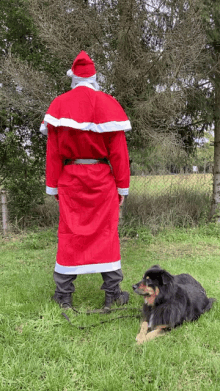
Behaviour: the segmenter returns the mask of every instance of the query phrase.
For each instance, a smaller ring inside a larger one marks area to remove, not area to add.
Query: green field
[[[212,192],[212,184],[213,178],[212,174],[179,174],[175,175],[163,175],[141,176],[131,176],[130,187],[130,194],[135,192],[143,194],[143,193],[148,194],[154,195],[158,194],[171,193],[177,190],[187,190],[208,193]]]
[[[62,310],[49,299],[54,292],[54,283],[52,277],[56,253],[56,230],[47,230],[37,233],[0,240],[0,282],[1,286],[0,307],[0,391],[158,391],[186,391],[220,391],[220,341],[219,337],[220,319],[219,301],[220,297],[220,227],[212,224],[201,228],[166,230],[154,238],[147,230],[141,239],[121,239],[123,277],[122,288],[130,292],[129,308],[141,308],[143,299],[132,292],[132,284],[139,281],[145,270],[153,264],[159,264],[173,274],[185,272],[193,275],[205,288],[209,297],[216,297],[218,301],[210,312],[202,315],[198,321],[191,323],[186,323],[165,336],[140,346],[136,344],[135,338],[139,330],[140,320],[131,316],[139,314],[139,310],[124,311],[108,315],[77,315],[70,310],[67,312],[73,326],[62,316]],[[102,307],[104,299],[104,292],[100,290],[102,280],[99,274],[79,276],[76,281],[76,292],[74,296],[74,305],[80,311]],[[129,318],[114,319],[123,315]],[[81,330],[77,328],[83,326],[88,328]]]

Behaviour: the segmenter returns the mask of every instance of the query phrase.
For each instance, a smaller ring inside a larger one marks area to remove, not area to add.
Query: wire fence
[[[165,225],[180,226],[197,224],[202,221],[207,221],[211,204],[213,176],[212,174],[203,174],[196,173],[192,174],[149,175],[131,175],[129,195],[120,211],[120,226],[129,221],[129,225],[141,224],[153,227],[161,227]],[[7,232],[32,226],[45,227],[54,226],[58,224],[59,213],[58,204],[54,197],[49,196],[45,196],[45,203],[41,205],[36,205],[28,215],[22,216],[19,220],[10,206],[10,202],[5,191],[1,189],[0,228],[0,233],[6,236]]]
[[[147,194],[152,195],[171,194],[174,192],[184,190],[199,192],[202,190],[206,193],[212,192],[212,188],[213,174],[201,174],[197,173],[195,174],[173,174],[163,175],[131,176],[130,187],[130,193],[137,194]]]

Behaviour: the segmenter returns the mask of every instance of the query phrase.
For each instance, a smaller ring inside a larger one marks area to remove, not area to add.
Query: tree
[[[207,44],[206,49],[209,55],[209,60],[207,66],[204,68],[205,72],[205,76],[211,84],[212,90],[212,106],[210,111],[212,120],[214,124],[214,148],[213,193],[213,197],[211,211],[211,217],[216,216],[219,223],[220,221],[220,212],[219,208],[220,204],[220,169],[219,171],[220,163],[220,6],[219,1],[203,0],[204,4],[203,12],[204,22],[207,38]]]
[[[3,49],[3,86],[1,93],[8,120],[10,116],[7,107],[12,107],[14,112],[19,113],[23,125],[30,135],[35,134],[47,108],[54,97],[68,90],[70,82],[65,76],[66,72],[70,67],[74,58],[81,49],[86,50],[95,61],[99,77],[99,81],[105,91],[112,93],[120,102],[132,120],[133,130],[127,136],[131,153],[143,147],[155,152],[170,149],[166,147],[171,143],[177,148],[193,149],[193,138],[210,124],[209,111],[205,110],[207,101],[212,101],[213,97],[209,84],[201,87],[201,81],[208,81],[204,76],[204,69],[210,66],[206,34],[202,17],[202,9],[200,0],[163,0],[98,0],[94,1],[66,0],[19,0],[18,22],[14,20],[6,1],[3,0],[5,18],[3,29],[6,39],[6,45]],[[22,35],[19,40],[13,35],[12,20],[22,25]]]
[[[37,112],[36,107],[32,107],[33,99],[30,95],[26,95],[22,94],[22,87],[23,83],[21,77],[13,79],[13,74],[19,72],[19,66],[16,70],[17,63],[23,64],[23,74],[26,74],[24,79],[26,84],[30,81],[26,80],[30,73],[34,73],[33,69],[39,68],[40,60],[43,62],[44,51],[43,46],[38,38],[34,25],[27,11],[26,2],[22,0],[17,1],[9,1],[2,0],[0,7],[0,14],[1,24],[0,28],[1,34],[0,49],[2,54],[1,59],[3,84],[0,89],[1,104],[0,115],[0,185],[5,187],[8,191],[10,216],[24,226],[26,220],[32,213],[33,208],[38,204],[43,202],[43,190],[44,186],[42,179],[44,174],[45,148],[45,140],[38,134],[36,138],[36,128],[38,133],[39,126],[38,119],[36,122]],[[31,69],[28,64],[33,64]],[[15,56],[21,60],[17,61]],[[26,60],[26,64],[21,61]],[[35,92],[31,91],[31,96]]]
[[[198,167],[199,171],[204,173],[213,171],[214,157],[214,136],[212,131],[205,131],[204,133],[204,137],[196,140],[197,144],[196,152],[194,156],[191,157],[191,166],[195,165]]]
[[[182,139],[186,143],[192,142],[192,127],[189,133],[189,125],[181,119],[185,109],[189,88],[195,75],[195,70],[201,57],[205,43],[205,38],[201,31],[201,18],[197,8],[198,1],[191,2],[189,7],[185,6],[186,2],[182,0],[165,2],[138,0],[119,0],[115,1],[103,0],[92,2],[53,0],[27,0],[31,16],[34,21],[37,33],[47,52],[47,69],[40,67],[40,73],[34,75],[32,70],[12,56],[6,60],[5,65],[6,73],[22,84],[23,92],[20,96],[30,96],[32,87],[37,85],[31,98],[36,102],[35,107],[43,114],[53,97],[69,88],[68,81],[64,76],[74,57],[82,49],[86,50],[95,60],[103,89],[113,94],[120,102],[132,120],[134,131],[128,135],[128,140],[131,145],[141,146],[150,142],[163,141],[167,134],[176,134],[178,143]],[[62,64],[57,73],[56,63]],[[29,105],[29,101],[23,102],[22,107]],[[29,80],[25,85],[27,71]],[[37,88],[39,92],[39,100],[37,96]],[[50,81],[50,86],[45,84]]]

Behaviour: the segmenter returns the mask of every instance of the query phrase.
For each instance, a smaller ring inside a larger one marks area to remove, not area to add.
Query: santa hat
[[[92,60],[85,51],[81,51],[75,59],[72,66],[71,70],[67,71],[73,74],[69,75],[71,74],[67,75],[70,76],[74,75],[79,77],[86,78],[90,77],[96,74],[96,71],[95,66]]]
[[[71,87],[74,88],[78,83],[83,82],[87,82],[93,85],[96,90],[99,89],[97,84],[96,81],[96,71],[94,63],[92,60],[85,51],[81,51],[75,59],[70,70],[67,71],[67,76],[72,77],[72,82]]]

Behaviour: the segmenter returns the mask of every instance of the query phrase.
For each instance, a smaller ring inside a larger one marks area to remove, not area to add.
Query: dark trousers
[[[120,289],[119,284],[123,279],[123,275],[121,269],[118,270],[109,272],[105,272],[101,273],[103,279],[103,283],[101,287],[101,289],[110,294],[116,294],[116,295],[120,293]],[[56,288],[55,292],[59,294],[73,293],[75,291],[75,287],[73,283],[77,277],[77,275],[72,275],[60,274],[56,272],[54,272],[54,280],[56,284]]]

